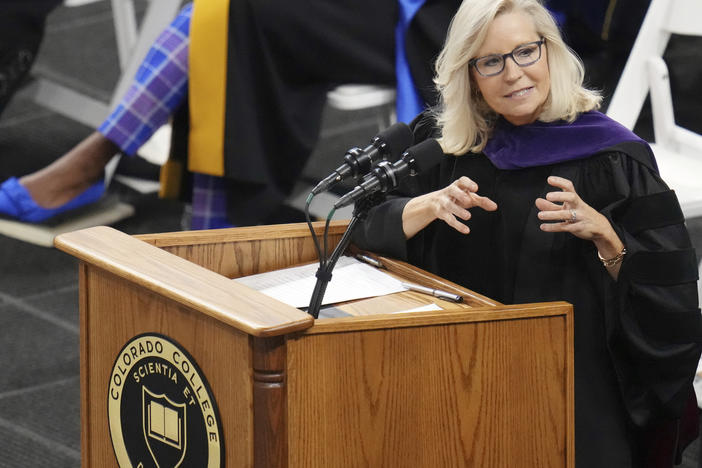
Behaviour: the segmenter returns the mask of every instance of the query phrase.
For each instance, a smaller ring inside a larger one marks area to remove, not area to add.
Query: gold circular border
[[[208,441],[208,463],[206,468],[222,468],[222,442],[216,403],[208,383],[197,364],[189,353],[169,338],[160,334],[143,334],[135,337],[125,344],[118,354],[111,372],[107,395],[108,403],[108,420],[112,445],[120,468],[133,468],[126,449],[121,424],[121,389],[124,385],[126,378],[130,378],[130,373],[135,364],[148,357],[158,357],[164,359],[174,366],[191,386],[196,387],[183,369],[184,366],[188,366],[190,374],[194,374],[206,390],[205,394],[211,403],[208,413],[211,417],[210,420],[200,404],[198,406],[205,422],[205,426],[217,434],[218,438],[216,445]],[[152,351],[141,352],[138,358],[133,360],[128,352],[131,346],[143,346],[148,350],[147,342],[154,342]],[[125,364],[126,369],[120,367],[125,354],[131,358],[129,364]],[[177,363],[173,358],[177,352],[181,359]],[[158,347],[155,342],[161,343],[161,351],[157,352]],[[118,392],[118,397],[114,398],[114,392]],[[198,399],[199,404],[203,399]]]

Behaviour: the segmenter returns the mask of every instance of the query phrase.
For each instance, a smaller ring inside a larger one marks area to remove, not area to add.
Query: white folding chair
[[[379,107],[378,120],[379,131],[396,122],[395,106],[396,92],[394,87],[376,85],[354,84],[345,84],[337,87],[327,93],[327,102],[329,106],[341,110],[358,110]]]
[[[646,97],[650,92],[655,141],[652,146],[663,178],[676,193],[686,218],[702,216],[702,136],[677,125],[675,121],[667,66],[662,57],[671,34],[702,36],[702,2],[698,0],[652,0],[648,11],[626,64],[607,112],[609,116],[631,129],[635,125]]]

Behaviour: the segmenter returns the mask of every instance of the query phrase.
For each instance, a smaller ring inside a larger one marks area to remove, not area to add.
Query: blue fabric
[[[12,218],[22,222],[35,223],[39,223],[49,219],[59,214],[91,204],[99,200],[105,191],[103,179],[97,182],[75,197],[64,204],[54,208],[44,208],[38,205],[32,198],[26,188],[19,183],[18,179],[12,177],[4,182],[0,187],[0,216]]]
[[[549,8],[549,10],[557,24],[559,28],[563,29],[565,27],[567,19],[567,14],[561,10],[557,10]]]
[[[518,126],[512,125],[503,118],[499,119],[494,131],[483,152],[498,169],[517,169],[548,165],[567,161],[587,158],[600,151],[623,142],[639,142],[647,146],[647,143],[625,127],[600,112],[592,111],[581,114],[574,122],[570,123],[564,121],[548,122],[537,121],[530,124]]]
[[[192,2],[185,6],[174,20],[159,36],[150,49],[142,62],[130,87],[117,105],[97,130],[116,144],[125,154],[132,155],[147,141],[159,127],[166,123],[176,108],[182,104],[187,93],[188,80],[189,28],[192,14]]]
[[[408,123],[424,109],[424,104],[416,89],[410,70],[405,47],[405,39],[408,28],[413,18],[416,13],[426,0],[398,0],[399,4],[399,19],[395,29],[396,59],[397,96],[396,103],[397,121]]]
[[[213,176],[205,174],[193,173],[192,214],[190,229],[194,230],[213,229],[235,227],[228,221],[227,206],[227,179],[217,176]]]

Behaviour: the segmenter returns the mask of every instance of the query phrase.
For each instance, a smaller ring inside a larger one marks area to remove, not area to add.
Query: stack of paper
[[[332,279],[327,286],[322,304],[330,304],[400,292],[406,290],[399,280],[376,268],[361,262],[351,257],[344,256],[339,259],[332,273]],[[317,280],[315,274],[319,266],[317,263],[303,266],[284,269],[235,279],[238,282],[252,288],[289,305],[300,308],[308,306]]]

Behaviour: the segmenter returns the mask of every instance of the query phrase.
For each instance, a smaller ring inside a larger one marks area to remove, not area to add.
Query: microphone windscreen
[[[388,159],[391,161],[396,161],[408,147],[412,145],[414,141],[414,135],[408,125],[402,122],[397,122],[378,133],[376,138],[386,145],[390,156]]]
[[[406,151],[407,156],[414,160],[414,169],[418,172],[422,172],[440,163],[445,155],[440,145],[437,140],[432,138],[413,146]]]

